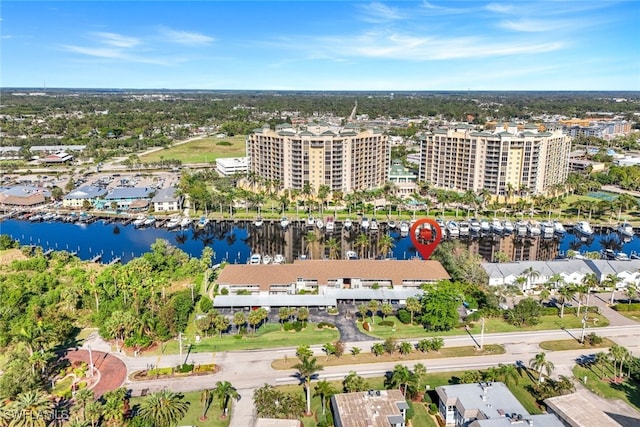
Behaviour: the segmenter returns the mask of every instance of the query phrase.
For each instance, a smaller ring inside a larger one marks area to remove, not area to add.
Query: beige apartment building
[[[327,185],[331,191],[348,192],[358,190],[380,187],[388,180],[390,163],[390,148],[387,137],[380,129],[361,129],[353,124],[342,127],[331,126],[327,124],[309,124],[305,127],[295,128],[285,123],[272,130],[268,125],[251,133],[247,139],[247,154],[249,161],[249,170],[264,179],[279,182],[283,188],[302,190],[308,181],[312,191],[317,192],[321,185]]]
[[[522,193],[529,195],[551,193],[555,185],[564,183],[568,174],[568,161],[570,149],[570,138],[563,134],[561,127],[547,129],[542,132],[536,124],[519,125],[515,123],[504,124],[498,123],[495,130],[479,130],[469,124],[459,124],[437,129],[422,135],[421,146],[420,179],[429,182],[435,187],[463,192],[469,190],[477,192],[487,189],[491,195],[496,197],[517,196]]]

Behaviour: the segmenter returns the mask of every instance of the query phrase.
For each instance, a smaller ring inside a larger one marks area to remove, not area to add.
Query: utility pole
[[[183,362],[182,361],[182,334],[183,333],[179,332],[179,338],[178,336],[179,342],[179,352],[180,358],[179,363],[179,367],[182,367]]]
[[[481,329],[480,346],[480,350],[483,350],[484,339],[485,325],[485,319],[483,316],[481,319]]]

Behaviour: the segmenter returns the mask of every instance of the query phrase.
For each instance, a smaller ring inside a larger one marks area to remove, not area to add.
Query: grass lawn
[[[185,401],[189,402],[189,408],[184,418],[178,422],[178,425],[199,426],[225,427],[229,425],[230,417],[222,420],[220,419],[221,411],[218,406],[218,402],[215,398],[207,412],[207,421],[200,421],[199,418],[202,414],[203,407],[200,401],[201,392],[188,392],[183,394]],[[140,404],[144,399],[144,397],[136,397],[131,399],[131,406]],[[231,413],[231,405],[234,405],[232,400],[227,412]]]
[[[574,376],[582,381],[585,386],[597,395],[607,398],[624,400],[640,411],[640,385],[636,382],[631,381],[625,377],[625,380],[618,385],[607,380],[613,377],[613,370],[611,366],[605,367],[605,381],[601,380],[602,371],[600,367],[593,366],[589,367],[584,367],[576,365],[573,370]],[[584,382],[585,375],[587,379],[586,385]]]
[[[187,336],[183,339],[183,343],[192,344],[191,352],[211,352],[245,350],[285,347],[304,345],[322,344],[339,340],[339,332],[335,329],[318,329],[315,323],[308,323],[307,328],[299,332],[282,331],[279,324],[270,323],[260,327],[255,335],[249,334],[239,339],[234,335],[224,334],[220,338],[219,336],[204,338],[197,344],[193,336]],[[145,351],[142,355],[171,354],[179,353],[179,341],[173,340],[164,343],[159,347],[151,351]]]
[[[96,333],[98,332],[98,328],[85,328],[81,330],[80,331],[76,337],[76,342],[78,346],[81,346],[84,342],[91,334],[95,332]]]
[[[386,326],[378,326],[379,321],[383,319],[376,316],[374,319],[374,326],[373,331],[365,331],[362,327],[362,322],[357,323],[358,329],[362,332],[375,338],[384,339],[388,337],[394,337],[398,339],[440,336],[462,335],[467,333],[463,328],[457,328],[444,332],[426,332],[421,325],[407,325],[403,324],[394,316],[388,316],[387,319],[395,323],[394,327]],[[582,317],[577,317],[572,314],[565,314],[564,318],[554,315],[546,316],[542,316],[539,324],[528,327],[520,327],[511,325],[502,319],[494,318],[487,318],[485,322],[485,333],[549,330],[565,328],[571,329],[582,327]],[[599,327],[608,326],[609,322],[605,317],[600,315],[591,313],[588,318],[599,320],[589,322],[587,326],[597,326]],[[481,330],[480,322],[475,322],[469,331],[474,334],[479,334]]]
[[[603,341],[599,344],[594,346],[590,346],[587,344],[582,344],[577,340],[569,339],[571,340],[565,340],[545,341],[540,343],[539,345],[542,349],[552,351],[572,350],[583,349],[587,350],[611,347],[614,343],[607,338],[602,337]]]
[[[213,137],[208,137],[163,149],[146,155],[140,156],[140,161],[144,163],[158,162],[162,160],[167,160],[171,159],[180,160],[183,164],[194,163],[215,163],[216,158],[223,157],[242,157],[246,156],[246,151],[245,136],[238,136],[221,138]],[[232,145],[224,145],[227,142]]]
[[[632,320],[640,322],[640,311],[618,311],[618,313]]]
[[[380,356],[376,356],[368,352],[361,353],[356,356],[346,354],[339,358],[332,356],[324,357],[318,357],[319,363],[324,366],[336,366],[350,364],[360,364],[390,362],[400,362],[414,360],[457,357],[476,356],[494,354],[503,354],[505,351],[503,347],[499,345],[485,345],[483,351],[479,351],[472,346],[443,348],[438,352],[422,352],[414,350],[412,353],[404,356],[397,352],[392,355],[386,353]],[[280,370],[293,369],[293,365],[299,363],[299,359],[295,357],[284,359],[278,359],[272,362],[272,368]],[[367,348],[362,350],[368,351]]]
[[[535,399],[526,389],[526,387],[535,383],[525,372],[519,379],[518,385],[509,385],[510,390],[530,414],[540,414],[542,412]],[[430,394],[437,403],[437,398],[433,390],[439,386],[455,383],[456,379],[461,377],[465,372],[445,372],[439,373],[427,374],[424,383],[429,386]],[[413,427],[436,427],[437,425],[434,419],[428,414],[426,406],[418,402],[413,402],[415,414],[412,423]],[[373,378],[365,378],[368,385],[367,389],[376,389],[380,390],[384,389],[384,377],[377,377]],[[300,385],[277,386],[279,390],[289,393],[298,393],[303,395],[305,389]],[[321,410],[321,405],[319,397],[313,397],[311,403],[312,411],[319,414]],[[316,427],[315,416],[302,418],[305,427]],[[342,392],[342,380],[328,381],[340,392]]]

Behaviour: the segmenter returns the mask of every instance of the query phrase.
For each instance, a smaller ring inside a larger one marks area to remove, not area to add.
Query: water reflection
[[[293,222],[283,230],[279,221],[265,222],[260,228],[248,221],[213,221],[207,226],[202,228],[195,225],[188,228],[171,231],[161,228],[135,229],[132,225],[96,223],[83,227],[73,224],[56,222],[44,223],[30,223],[26,221],[6,220],[0,224],[0,233],[11,235],[23,244],[46,242],[46,248],[77,248],[78,256],[87,260],[98,254],[110,254],[121,257],[124,262],[149,250],[151,244],[158,238],[166,239],[192,256],[200,256],[205,246],[214,249],[214,262],[246,263],[252,253],[274,256],[281,253],[288,263],[298,258],[317,259],[324,258],[345,259],[348,252],[353,252],[362,258],[382,258],[388,255],[397,259],[408,259],[419,256],[409,237],[397,228],[390,229],[381,223],[378,232],[363,232],[356,224],[348,231],[338,223],[333,233],[328,233],[323,229],[307,226],[306,221]],[[478,254],[486,261],[508,260],[515,261],[538,260],[551,260],[571,250],[577,252],[599,251],[605,249],[632,254],[640,249],[638,239],[623,239],[613,232],[592,235],[588,238],[568,233],[564,237],[532,238],[513,235],[502,236],[488,235],[459,240],[474,254]],[[108,261],[109,256],[102,259]]]

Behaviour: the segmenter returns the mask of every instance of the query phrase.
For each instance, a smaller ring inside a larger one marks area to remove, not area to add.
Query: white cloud
[[[360,8],[364,14],[362,18],[364,21],[372,23],[381,23],[400,20],[404,19],[407,16],[399,9],[391,7],[379,2],[372,2],[360,6]]]
[[[88,47],[72,45],[61,45],[62,49],[74,53],[100,59],[111,60],[116,60],[133,63],[142,63],[160,65],[173,65],[178,62],[183,62],[183,60],[174,58],[160,58],[145,56],[140,54],[128,53],[121,49],[106,47]]]
[[[510,14],[514,9],[513,5],[508,4],[494,3],[490,3],[485,6],[485,9],[492,12],[504,14]]]
[[[199,45],[208,44],[214,41],[214,38],[206,35],[194,32],[183,31],[175,30],[168,28],[161,28],[161,33],[163,38],[168,42],[186,45]]]
[[[97,36],[98,42],[108,45],[121,48],[129,48],[134,47],[141,44],[140,40],[136,38],[130,37],[115,33],[107,32],[96,32],[92,35]]]

